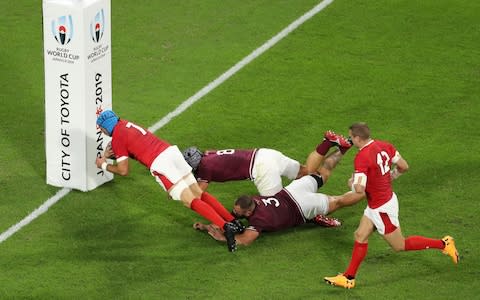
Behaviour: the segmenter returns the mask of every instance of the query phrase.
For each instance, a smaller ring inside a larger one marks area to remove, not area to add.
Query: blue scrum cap
[[[105,110],[98,116],[97,121],[97,125],[102,127],[107,130],[107,131],[110,137],[111,136],[114,128],[116,125],[119,119],[118,117],[113,111],[109,110]]]

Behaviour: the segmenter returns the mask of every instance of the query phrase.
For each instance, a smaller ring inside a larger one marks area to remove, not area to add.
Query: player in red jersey
[[[112,137],[111,148],[107,147],[102,157],[97,157],[96,162],[97,167],[119,175],[126,176],[129,170],[129,157],[137,160],[150,170],[151,174],[162,187],[175,200],[181,200],[185,205],[223,229],[228,246],[229,251],[236,251],[234,235],[243,230],[221,203],[214,197],[208,193],[201,190],[191,172],[191,168],[185,161],[178,147],[158,138],[152,133],[140,126],[126,120],[120,120],[112,110],[105,110],[97,117],[97,124],[103,133]],[[116,164],[108,164],[106,159],[114,155],[116,160]]]
[[[399,210],[397,196],[393,191],[391,182],[407,171],[409,167],[407,162],[399,153],[393,145],[387,142],[371,139],[370,130],[366,123],[356,123],[349,127],[349,134],[353,144],[360,149],[354,160],[355,171],[349,182],[352,190],[339,198],[339,206],[346,206],[354,204],[366,197],[367,205],[355,234],[355,239],[351,261],[346,271],[336,276],[323,278],[327,283],[346,288],[353,288],[355,284],[355,276],[360,265],[367,253],[368,243],[368,238],[376,229],[395,251],[423,250],[432,248],[440,250],[451,257],[454,263],[458,264],[458,254],[452,237],[446,236],[442,239],[433,239],[420,236],[411,236],[404,238],[401,231],[398,215]]]
[[[274,195],[283,189],[282,176],[292,180],[297,179],[308,174],[327,172],[328,168],[320,172],[320,169],[325,157],[332,146],[338,146],[341,154],[345,153],[351,145],[345,138],[330,131],[327,131],[322,142],[316,148],[307,158],[306,165],[302,165],[297,161],[276,150],[264,148],[246,149],[230,149],[201,151],[196,147],[192,146],[184,150],[183,154],[185,159],[193,169],[193,172],[200,186],[203,190],[207,189],[210,182],[223,182],[237,180],[251,180],[256,186],[260,195],[265,196]],[[341,157],[341,155],[333,155],[327,163],[331,162],[335,159],[335,165]]]
[[[332,170],[339,161],[342,155],[339,151],[335,151],[326,158],[321,168],[321,174],[311,174],[300,178],[293,181],[279,192],[272,196],[241,196],[235,201],[233,211],[236,216],[248,219],[249,225],[244,232],[235,236],[237,243],[241,245],[250,245],[253,241],[257,239],[262,232],[272,232],[282,230],[310,222],[314,222],[327,227],[334,227],[342,225],[339,221],[334,218],[325,217],[325,215],[330,213],[339,208],[337,197],[330,196],[316,192],[328,179]],[[199,223],[195,223],[194,228],[201,230],[205,230],[215,239],[221,241],[226,241],[218,227]]]

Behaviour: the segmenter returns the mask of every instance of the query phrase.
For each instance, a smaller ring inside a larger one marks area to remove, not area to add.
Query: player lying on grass
[[[354,161],[354,173],[350,182],[352,191],[339,198],[340,206],[351,205],[365,198],[367,199],[367,206],[354,235],[355,239],[351,261],[346,271],[336,276],[323,278],[327,283],[349,289],[355,287],[355,277],[358,269],[367,253],[369,236],[376,230],[395,251],[406,251],[432,249],[437,249],[450,256],[456,265],[458,261],[458,254],[452,237],[446,236],[442,239],[433,239],[421,236],[410,236],[405,238],[402,233],[399,222],[399,206],[396,194],[393,191],[391,182],[409,169],[408,163],[400,154],[393,145],[387,142],[371,139],[370,130],[366,123],[355,123],[349,127],[350,138],[354,146],[359,149]]]
[[[201,151],[196,147],[188,147],[183,153],[185,159],[192,168],[200,187],[206,191],[210,182],[222,182],[240,180],[251,180],[256,186],[260,195],[265,196],[274,195],[282,190],[282,176],[293,180],[312,173],[320,172],[319,168],[331,146],[338,146],[342,155],[352,146],[345,138],[331,131],[327,131],[322,142],[316,148],[307,158],[306,165],[302,165],[297,161],[276,150],[264,148],[250,149],[230,149]],[[338,155],[331,158],[338,158],[342,157]],[[323,170],[324,173],[329,170]]]
[[[217,199],[200,188],[191,172],[191,168],[185,161],[178,147],[158,138],[154,134],[140,126],[126,120],[120,119],[112,110],[105,110],[97,117],[97,124],[104,134],[112,137],[111,148],[107,147],[102,157],[95,158],[97,167],[109,172],[124,176],[128,175],[129,169],[129,158],[134,158],[144,165],[162,188],[175,200],[181,200],[183,204],[220,227],[227,241],[229,252],[236,249],[234,234],[243,230],[235,221],[233,217]],[[115,164],[108,164],[105,158],[109,158],[115,156]]]
[[[279,192],[271,196],[241,196],[234,202],[233,214],[240,218],[246,218],[248,221],[248,226],[244,232],[235,235],[236,243],[240,245],[249,245],[260,236],[261,232],[272,232],[282,230],[304,224],[308,222],[315,222],[324,226],[333,227],[342,225],[337,219],[324,216],[339,208],[338,198],[316,192],[329,178],[332,170],[340,160],[342,154],[337,150],[327,156],[323,165],[320,169],[321,173],[304,176],[293,181]],[[195,223],[193,228],[207,231],[215,239],[219,241],[226,241],[219,227],[213,224],[207,225],[200,223]]]

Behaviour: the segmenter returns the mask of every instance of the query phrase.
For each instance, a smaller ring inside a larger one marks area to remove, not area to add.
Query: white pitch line
[[[321,11],[335,0],[324,0],[309,11],[293,22],[280,32],[240,61],[216,79],[208,84],[192,96],[179,105],[175,110],[169,113],[156,123],[149,128],[150,131],[154,132],[166,125],[175,117],[179,115],[204,96],[210,92],[232,76],[256,58],[265,52],[305,22]],[[52,206],[69,193],[72,189],[63,188],[50,198],[39,207],[22,220],[8,229],[0,235],[0,244],[22,228],[44,213]]]
[[[34,211],[18,223],[10,227],[7,231],[3,232],[0,236],[0,243],[1,243],[25,226],[42,214],[46,212],[49,208],[57,202],[72,190],[67,188],[63,188],[57,192],[54,196],[50,198]]]
[[[332,0],[325,0],[320,3],[302,16],[293,22],[284,29],[269,40],[240,61],[213,81],[208,84],[192,96],[185,101],[173,111],[169,113],[159,121],[150,127],[149,130],[153,132],[156,131],[171,121],[172,119],[180,114],[208,93],[228,79],[256,58],[268,50],[294,30],[318,13],[334,1]]]

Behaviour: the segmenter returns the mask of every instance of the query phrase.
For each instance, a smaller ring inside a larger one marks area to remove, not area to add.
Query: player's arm
[[[351,186],[351,191],[339,196],[334,196],[338,207],[350,206],[355,204],[365,198],[366,196],[365,190],[367,177],[364,173],[355,173],[348,181],[350,188]]]
[[[247,228],[243,233],[235,235],[235,239],[238,245],[243,245],[247,246],[251,244],[255,240],[257,239],[260,234],[260,233],[255,230],[249,229]],[[223,232],[218,226],[212,225],[211,226],[207,226],[207,228],[209,235],[213,238],[218,241],[226,242],[226,239]],[[203,229],[198,228],[201,230]]]
[[[392,163],[395,165],[390,174],[391,175],[391,179],[394,180],[396,179],[403,174],[408,171],[409,167],[409,166],[406,160],[397,152],[396,153],[396,154],[392,160]]]
[[[96,163],[97,167],[109,172],[123,176],[129,175],[128,174],[129,168],[128,157],[124,157],[124,159],[117,159],[116,164],[109,164],[106,160],[106,158],[107,157],[103,156],[99,158],[97,156],[96,161]]]
[[[354,205],[360,201],[365,198],[365,192],[359,192],[349,191],[342,195],[338,196],[333,196],[334,200],[335,198],[337,208]]]
[[[209,230],[209,226],[212,226],[210,225],[199,222],[197,222],[193,224],[193,228],[200,231],[207,231]]]
[[[247,228],[243,233],[235,235],[235,239],[237,243],[238,244],[247,246],[251,244],[257,239],[260,234],[258,231],[250,229]]]

